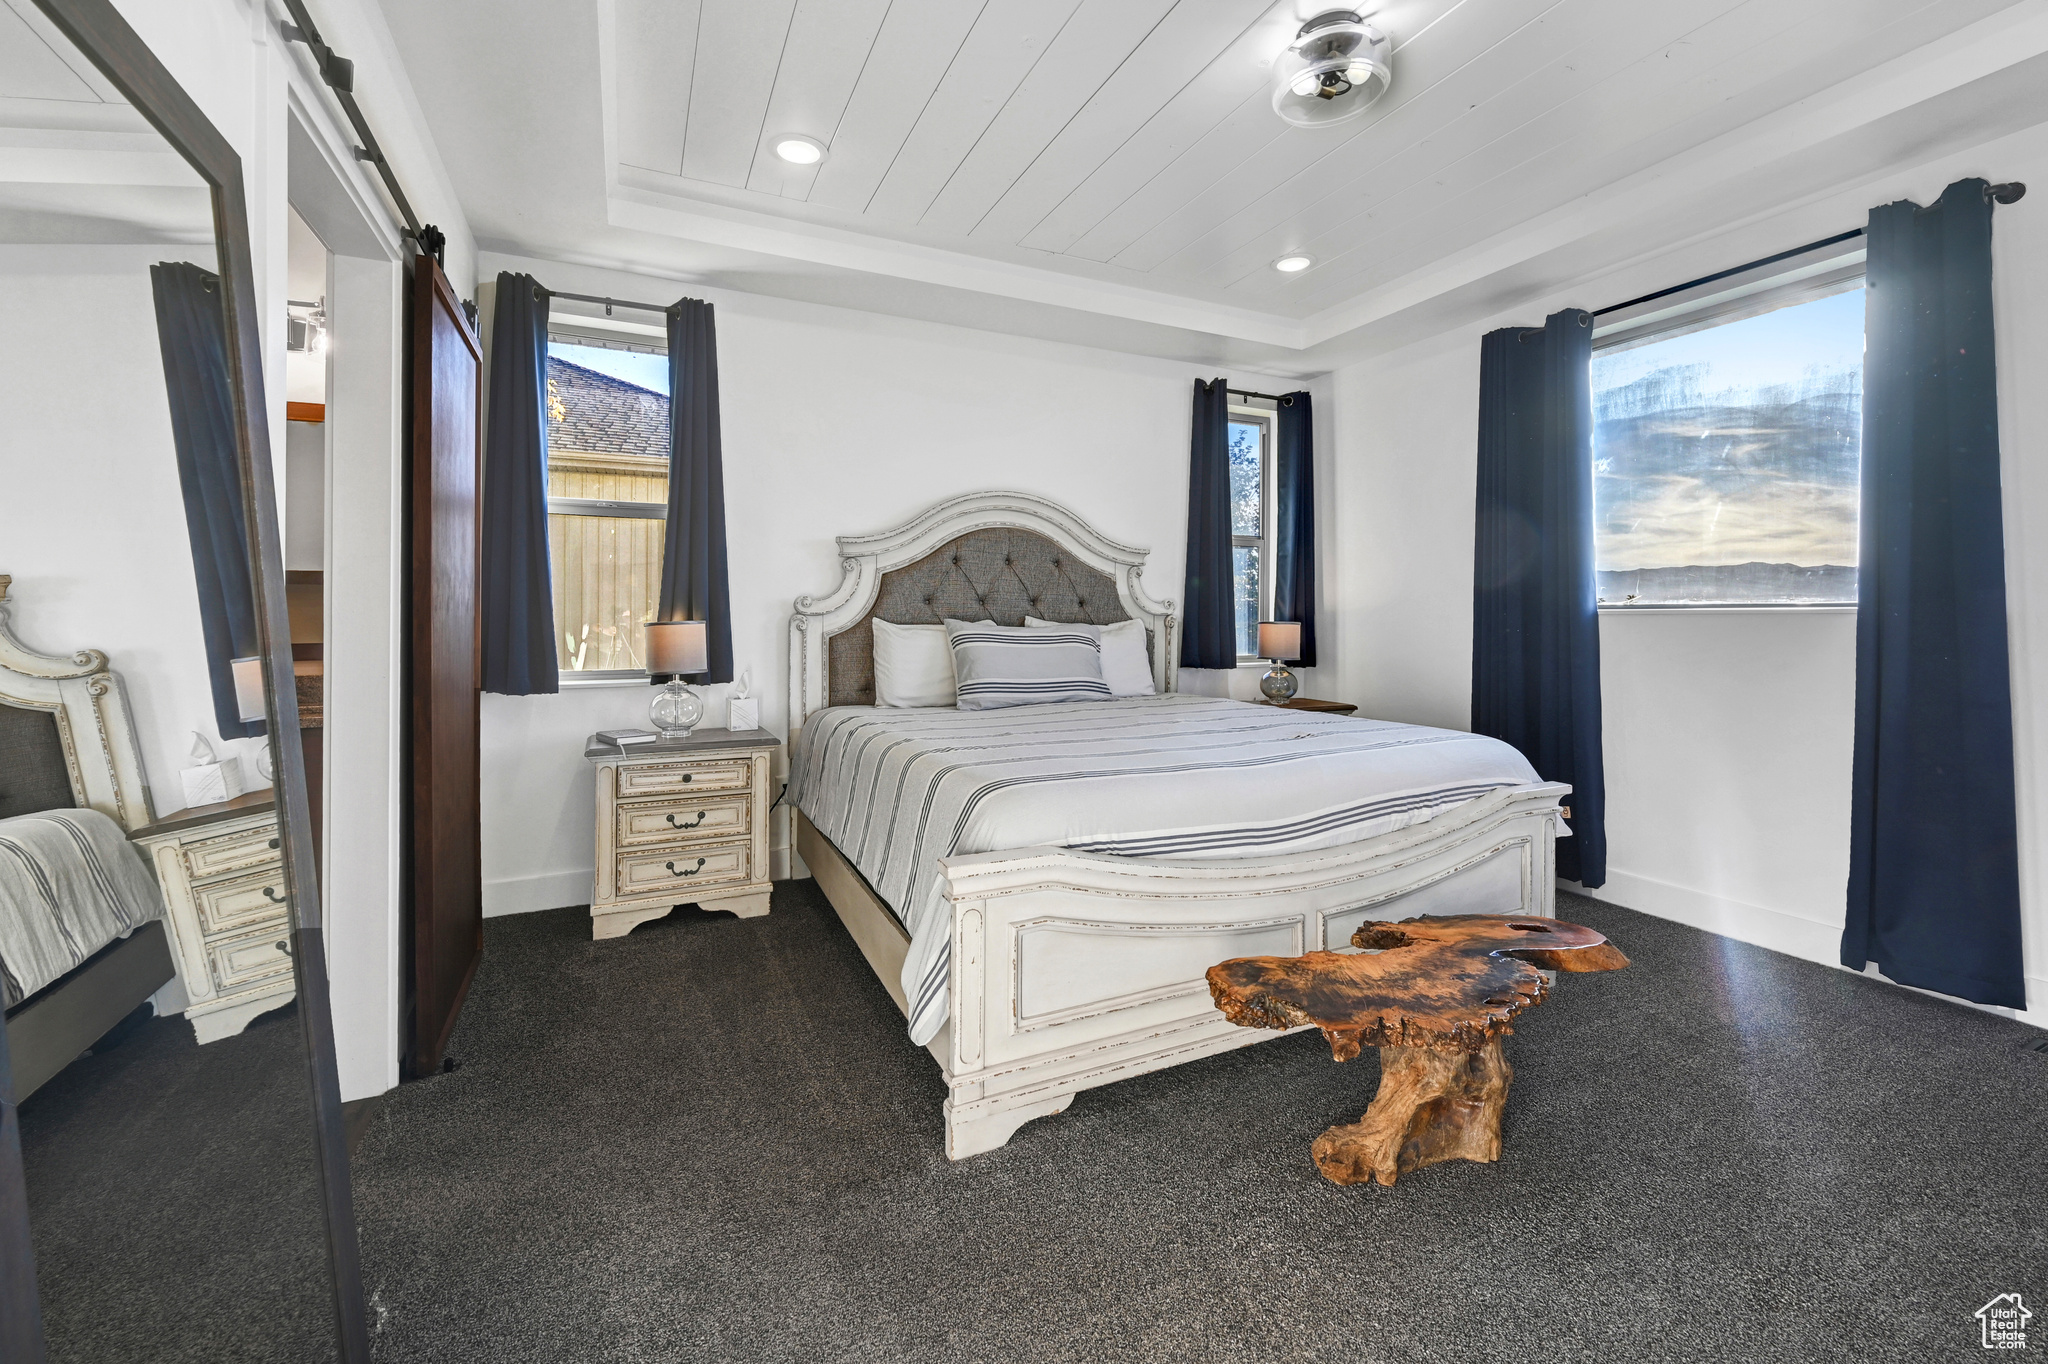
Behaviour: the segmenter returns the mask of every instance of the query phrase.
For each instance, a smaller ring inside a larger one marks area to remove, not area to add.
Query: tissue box
[[[728,700],[728,731],[742,731],[756,729],[759,725],[758,699],[753,698],[741,698]]]
[[[219,803],[240,795],[243,789],[238,760],[231,758],[182,769],[181,775],[186,807],[191,807]]]

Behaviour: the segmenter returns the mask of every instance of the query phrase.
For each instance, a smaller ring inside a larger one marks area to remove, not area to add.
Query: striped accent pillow
[[[1093,631],[978,625],[947,618],[945,625],[955,667],[957,706],[964,711],[1046,703],[1111,699],[1111,692],[1102,675],[1100,642]]]

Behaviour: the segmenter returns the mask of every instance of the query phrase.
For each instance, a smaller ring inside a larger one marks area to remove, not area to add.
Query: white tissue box
[[[728,723],[727,727],[729,731],[744,731],[759,728],[758,700],[754,698],[737,698],[728,700]]]
[[[220,803],[242,794],[243,788],[238,759],[230,758],[186,768],[181,773],[185,805],[191,807]]]

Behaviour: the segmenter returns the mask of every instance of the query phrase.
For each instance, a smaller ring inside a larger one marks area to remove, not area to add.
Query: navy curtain
[[[1557,873],[1591,888],[1604,884],[1606,864],[1599,644],[1592,532],[1591,314],[1573,308],[1551,315],[1541,329],[1504,328],[1483,337],[1479,428],[1471,720],[1473,731],[1501,739],[1521,750],[1544,780],[1570,783],[1571,837],[1557,842]]]
[[[1192,408],[1184,621],[1180,658],[1181,667],[1207,669],[1235,668],[1238,661],[1228,442],[1228,392],[1226,379],[1219,378],[1210,383],[1195,381]]]
[[[667,311],[671,405],[671,461],[659,621],[704,621],[707,625],[707,670],[699,680],[707,684],[733,681],[733,672],[715,318],[712,304],[682,298]]]
[[[1857,971],[1873,960],[1893,980],[1990,1005],[2024,1008],[1991,277],[1991,208],[1982,179],[1954,183],[1927,209],[1903,200],[1872,210],[1867,227],[1866,339],[1851,862],[1841,962]]]
[[[266,734],[265,721],[241,721],[230,660],[259,654],[259,639],[221,290],[217,276],[187,262],[152,265],[151,279],[177,460],[199,600],[202,633],[219,735],[226,739]]]
[[[1301,623],[1299,667],[1317,667],[1315,553],[1312,410],[1311,397],[1307,390],[1281,396],[1278,407],[1275,457],[1276,477],[1275,573],[1273,619]]]
[[[505,695],[553,694],[559,691],[548,543],[546,393],[548,295],[529,275],[500,272],[496,282],[482,492],[482,689]]]

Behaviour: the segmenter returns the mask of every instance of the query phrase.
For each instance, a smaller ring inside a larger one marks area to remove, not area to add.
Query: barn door
[[[432,257],[421,254],[413,262],[410,328],[411,426],[408,479],[409,611],[407,682],[409,701],[410,1034],[404,1059],[413,1077],[437,1071],[482,950],[479,789],[480,347],[459,299]]]

